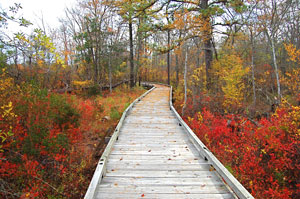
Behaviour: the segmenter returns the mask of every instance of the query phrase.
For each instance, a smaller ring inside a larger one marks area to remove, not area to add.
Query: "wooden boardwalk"
[[[224,182],[209,160],[205,160],[195,145],[191,140],[186,131],[180,123],[174,112],[170,109],[169,99],[170,87],[155,85],[157,87],[147,95],[142,100],[137,102],[134,106],[127,114],[119,131],[118,138],[113,144],[102,170],[103,174],[94,178],[103,178],[91,185],[85,198],[160,198],[201,198],[205,199],[226,198],[238,198],[228,185]]]

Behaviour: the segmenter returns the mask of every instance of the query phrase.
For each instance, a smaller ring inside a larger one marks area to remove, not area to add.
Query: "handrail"
[[[188,134],[190,139],[200,153],[206,160],[210,161],[212,165],[236,195],[241,199],[254,199],[254,198],[240,183],[224,166],[213,154],[196,135],[184,121],[173,106],[172,101],[172,86],[168,86],[170,87],[170,100],[169,98],[170,109],[172,110],[182,126],[184,127]]]
[[[84,198],[85,199],[93,199],[97,186],[101,181],[103,176],[105,175],[106,169],[107,160],[110,153],[114,144],[118,138],[120,130],[126,117],[128,113],[136,103],[146,96],[150,92],[155,89],[154,85],[153,88],[152,88],[146,92],[129,105],[125,111],[124,111],[120,120],[115,130],[100,159],[98,163],[92,179],[89,186]]]

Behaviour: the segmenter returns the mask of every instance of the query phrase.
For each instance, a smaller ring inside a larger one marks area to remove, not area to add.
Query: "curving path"
[[[103,198],[166,198],[170,199],[181,198],[213,199],[218,198],[236,198],[232,191],[225,184],[211,164],[202,157],[196,148],[189,139],[186,132],[182,126],[179,126],[179,122],[174,113],[170,110],[169,99],[170,87],[155,85],[157,87],[134,106],[125,119],[118,138],[114,144],[106,162],[105,175],[96,188],[93,197],[98,199]]]

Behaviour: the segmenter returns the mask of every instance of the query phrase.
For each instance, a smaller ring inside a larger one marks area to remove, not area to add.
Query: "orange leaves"
[[[300,64],[300,49],[296,49],[296,47],[292,44],[291,43],[289,44],[284,43],[284,46],[285,48],[288,53],[289,57],[288,61],[297,62]]]
[[[202,13],[198,15],[194,15],[186,10],[182,11],[184,12],[176,12],[174,15],[175,20],[171,26],[173,28],[180,30],[191,31],[189,32],[193,35],[196,35],[201,37],[204,39],[206,38],[206,34],[211,32],[211,27],[210,18],[208,17],[203,17]]]

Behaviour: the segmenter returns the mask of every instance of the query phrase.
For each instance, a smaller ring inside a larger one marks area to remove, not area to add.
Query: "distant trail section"
[[[87,194],[85,199],[116,198],[166,198],[170,199],[177,198],[183,198],[212,199],[221,198],[225,199],[238,198],[225,182],[222,179],[209,160],[204,158],[191,140],[170,106],[170,87],[159,85],[154,85],[155,89],[148,93],[143,99],[138,101],[128,113],[124,120],[117,139],[112,147],[109,155],[103,168],[103,178],[96,182],[93,191],[89,190],[91,194]]]

